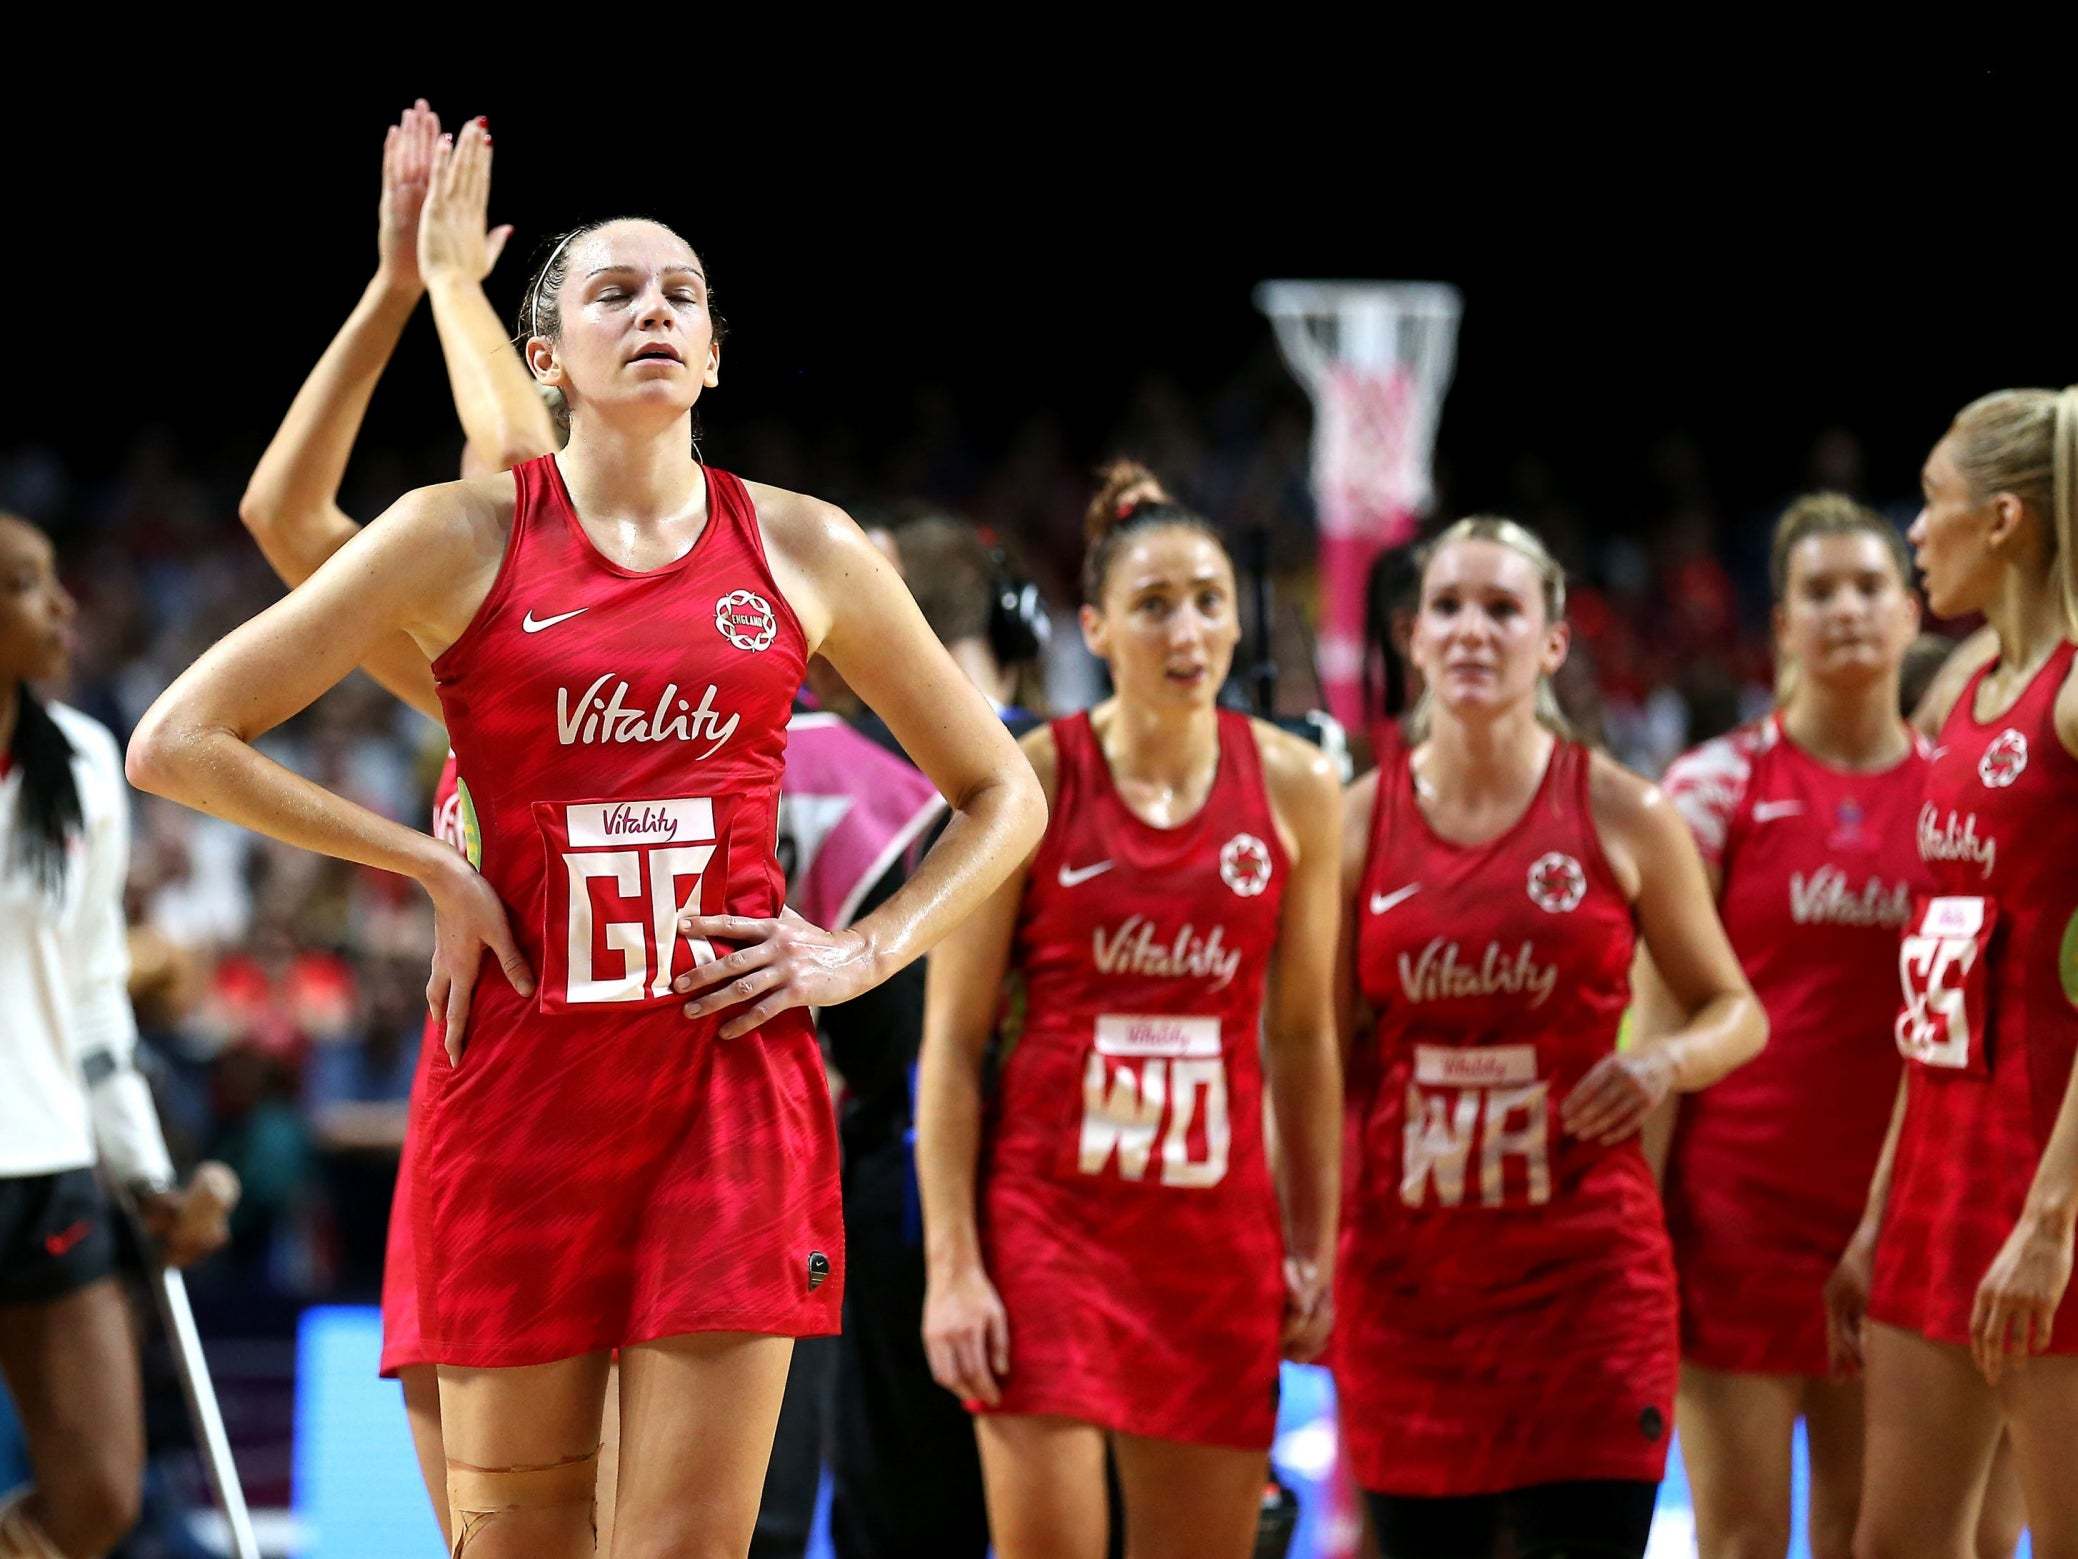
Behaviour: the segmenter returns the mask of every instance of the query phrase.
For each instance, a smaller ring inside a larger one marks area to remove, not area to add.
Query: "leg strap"
[[[65,1555],[23,1508],[31,1492],[27,1486],[0,1496],[0,1559],[68,1559]]]
[[[447,1492],[456,1537],[452,1554],[460,1557],[471,1538],[496,1516],[517,1511],[581,1505],[595,1507],[599,1450],[549,1464],[488,1468],[449,1459],[447,1463]]]

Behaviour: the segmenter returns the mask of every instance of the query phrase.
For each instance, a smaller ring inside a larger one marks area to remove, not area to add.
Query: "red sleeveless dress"
[[[1592,1066],[1615,1049],[1634,942],[1632,912],[1606,863],[1590,812],[1588,750],[1561,740],[1524,817],[1488,844],[1461,847],[1436,837],[1416,801],[1408,751],[1395,754],[1380,775],[1370,848],[1356,903],[1359,988],[1374,1014],[1375,1082],[1338,1276],[1336,1363],[1343,1430],[1358,1483],[1372,1492],[1409,1496],[1474,1495],[1574,1479],[1658,1480],[1663,1470],[1678,1364],[1676,1301],[1669,1248],[1652,1178],[1635,1137],[1607,1148],[1565,1134],[1558,1105]]]
[[[1008,1312],[1011,1365],[998,1412],[1066,1416],[1132,1435],[1251,1450],[1266,1450],[1273,1435],[1284,1297],[1282,1228],[1262,1137],[1261,1017],[1264,988],[1290,863],[1277,835],[1251,721],[1221,710],[1219,770],[1205,803],[1191,820],[1166,830],[1143,822],[1120,798],[1086,714],[1055,722],[1058,790],[1018,915],[1012,959],[1026,981],[1027,1017],[1003,1070],[983,1154],[981,1212],[984,1262]]]
[[[2068,642],[2057,650],[2009,710],[1983,722],[1975,717],[1976,695],[1989,665],[1973,678],[1943,725],[1919,816],[1918,844],[1932,881],[1900,945],[1898,965],[1906,1003],[1894,1030],[1907,1062],[1907,1103],[1876,1260],[1869,1315],[1940,1342],[1967,1345],[1976,1291],[2019,1218],[2068,1084],[2078,1043],[2078,765],[2055,731],[2054,707],[2078,649]],[[2078,1355],[2078,1284],[2071,1286],[2055,1315],[2049,1352]]]
[[[1858,1223],[1892,1112],[1900,1066],[1891,1032],[1897,942],[1922,876],[1913,829],[1924,792],[1930,746],[1914,734],[1905,758],[1880,773],[1841,772],[1799,750],[1773,715],[1694,749],[1671,766],[1662,786],[1686,817],[1704,856],[1723,872],[1718,906],[1732,944],[1770,1022],[1767,1050],[1720,1082],[1682,1100],[1662,1186],[1681,1289],[1684,1358],[1716,1370],[1822,1376],[1828,1373],[1823,1287]]]
[[[701,1330],[810,1335],[837,1330],[843,1281],[835,1134],[824,1073],[808,1014],[796,1008],[736,1042],[715,1038],[722,1016],[688,1021],[671,980],[728,948],[689,943],[676,928],[684,912],[775,916],[784,893],[773,845],[787,721],[805,660],[805,638],[770,573],[752,499],[736,477],[708,467],[708,522],[685,557],[641,573],[605,559],[582,531],[553,455],[515,468],[516,508],[503,566],[471,625],[433,667],[473,819],[470,856],[498,893],[538,983],[521,999],[487,956],[474,995],[460,1067],[436,1046],[426,1081],[412,1207],[424,1354],[436,1363],[482,1366],[529,1364]]]

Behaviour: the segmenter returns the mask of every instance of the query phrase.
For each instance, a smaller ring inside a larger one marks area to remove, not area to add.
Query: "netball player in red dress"
[[[1872,1184],[1865,1227],[1875,1246],[1865,1322],[1857,1327],[1855,1267],[1867,1252],[1850,1248],[1835,1295],[1838,1325],[1866,1356],[1868,1440],[1857,1554],[1965,1554],[1979,1486],[2007,1429],[2037,1555],[2078,1556],[2078,1480],[2072,1477],[2072,1447],[2078,1444],[2078,1305],[2069,1294],[2078,1167],[2078,783],[2078,388],[1997,392],[1964,407],[1923,468],[1925,504],[1910,533],[1933,612],[1946,618],[1981,611],[1997,635],[1998,655],[1964,685],[1941,729],[1916,830],[1929,881],[1898,950],[1905,1005],[1894,1030],[1907,1063],[1904,1108]]]
[[[1338,786],[1319,750],[1215,703],[1238,637],[1234,568],[1215,534],[1187,508],[1149,497],[1120,513],[1107,490],[1092,507],[1082,617],[1087,643],[1111,667],[1115,697],[1025,738],[1053,808],[1037,852],[931,959],[918,1121],[928,1274],[924,1333],[935,1376],[975,1408],[993,1543],[1004,1559],[1096,1559],[1106,1551],[1106,1438],[1124,1491],[1125,1552],[1134,1559],[1251,1554],[1273,1429],[1280,1355],[1311,1358],[1326,1340],[1334,1234],[1339,1112],[1330,979],[1336,908]],[[984,1129],[984,1058],[1008,972],[1022,980],[1025,1010]],[[1264,1087],[1276,1118],[1277,1173],[1264,1140]],[[1114,488],[1136,478],[1130,465],[1113,470]]]
[[[1426,557],[1410,648],[1427,688],[1406,748],[1352,788],[1343,856],[1352,913],[1346,924],[1356,1043],[1376,1047],[1376,1084],[1337,1286],[1336,1364],[1345,1441],[1387,1553],[1400,1559],[1497,1553],[1642,1554],[1671,1422],[1677,1358],[1676,1299],[1667,1241],[1637,1128],[1668,1091],[1704,1088],[1761,1049],[1766,1022],[1718,923],[1695,847],[1677,812],[1655,788],[1567,738],[1548,679],[1566,654],[1563,576],[1538,539],[1514,522],[1478,517],[1446,529]],[[1660,1046],[1616,1052],[1635,935],[1642,935],[1688,1021]]]
[[[1769,1048],[1756,1061],[1680,1104],[1662,1185],[1681,1296],[1683,1356],[1678,1417],[1704,1559],[1781,1557],[1790,1547],[1792,1429],[1801,1415],[1807,1423],[1811,1465],[1810,1550],[1819,1559],[1845,1559],[1851,1550],[1861,1483],[1861,1387],[1830,1375],[1822,1288],[1856,1227],[1896,1094],[1899,1064],[1889,1025],[1897,943],[1920,874],[1914,834],[1929,748],[1900,718],[1898,678],[1919,619],[1903,540],[1879,515],[1845,498],[1823,494],[1792,503],[1776,527],[1770,556],[1782,697],[1774,713],[1685,754],[1662,783],[1695,835],[1729,938],[1769,1018]],[[1633,1037],[1646,1044],[1682,1022],[1647,964],[1641,964]]]
[[[793,1337],[835,1329],[843,1284],[834,1127],[807,1007],[848,999],[924,951],[985,898],[1044,828],[1037,782],[992,712],[939,646],[885,560],[840,510],[700,466],[692,449],[692,405],[720,368],[700,257],[660,223],[623,219],[573,231],[554,248],[529,290],[529,366],[566,398],[572,429],[566,450],[503,475],[415,491],[343,547],[305,585],[205,654],[149,712],[131,746],[132,781],[301,846],[413,875],[434,900],[437,948],[428,1000],[445,1021],[445,1051],[429,1075],[414,1211],[424,1349],[438,1363],[456,1545],[481,1559],[586,1553],[608,1352],[622,1349],[619,1554],[741,1553],[751,1531]],[[874,706],[954,806],[954,819],[907,887],[848,931],[830,934],[782,912],[773,834],[785,723],[806,657],[819,652]],[[250,743],[349,673],[385,634],[404,630],[432,661],[461,775],[473,795],[481,873],[443,843],[378,817],[268,762]]]
[[[561,445],[550,412],[484,294],[482,284],[510,232],[486,227],[491,146],[487,124],[474,120],[457,136],[442,137],[438,116],[421,99],[385,137],[376,272],[358,304],[302,386],[249,482],[239,514],[284,584],[298,586],[359,530],[359,525],[339,507],[338,493],[368,402],[420,298],[429,297],[464,438],[463,477],[503,470]],[[443,1534],[450,1539],[436,1369],[421,1347],[409,1194],[418,1133],[407,1127],[391,1211],[383,1276],[381,1373],[399,1378],[420,1466]],[[445,719],[425,655],[408,635],[397,634],[373,652],[363,668],[391,692],[436,723]],[[434,789],[431,831],[459,850],[466,849],[454,757],[449,752]],[[599,1524],[604,1548],[612,1525],[613,1396],[610,1392],[600,1482]],[[442,1033],[430,1015],[411,1094],[414,1117]]]

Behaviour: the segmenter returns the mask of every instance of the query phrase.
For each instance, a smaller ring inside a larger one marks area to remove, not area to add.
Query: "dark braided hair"
[[[1084,601],[1099,606],[1110,567],[1123,540],[1131,534],[1177,525],[1197,531],[1225,550],[1224,540],[1208,520],[1172,498],[1145,464],[1120,458],[1098,471],[1099,487],[1085,513],[1086,548],[1081,581]]]
[[[83,828],[83,814],[72,763],[75,752],[63,732],[25,684],[18,687],[18,713],[8,755],[22,776],[17,822],[7,867],[25,869],[42,889],[54,896],[62,890],[66,873],[68,840]]]

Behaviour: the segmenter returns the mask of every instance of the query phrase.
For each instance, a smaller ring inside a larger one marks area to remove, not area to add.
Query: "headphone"
[[[1037,585],[1025,578],[1014,568],[1002,547],[989,548],[989,609],[986,638],[998,664],[1006,668],[1037,660],[1049,642],[1052,624]]]

